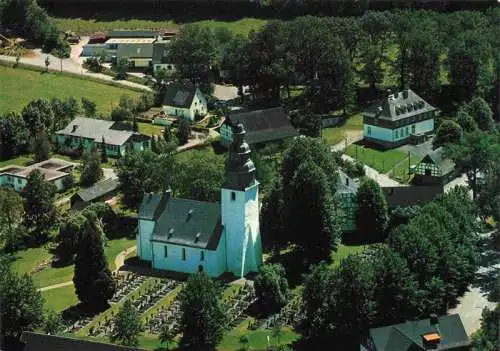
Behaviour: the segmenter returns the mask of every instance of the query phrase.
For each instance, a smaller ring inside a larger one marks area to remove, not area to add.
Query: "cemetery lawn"
[[[42,261],[50,261],[52,256],[48,248],[42,247],[21,251],[13,254],[14,261],[12,266],[14,271],[20,274],[28,273],[32,278],[36,287],[45,287],[73,280],[74,265],[70,265],[58,268],[49,266],[37,273],[31,273]],[[105,247],[105,253],[109,267],[112,272],[115,268],[115,258],[119,253],[135,244],[135,239],[121,238],[108,241],[108,246]]]
[[[348,133],[354,133],[362,131],[363,127],[363,117],[361,112],[358,113],[348,118],[344,125],[335,127],[329,127],[322,130],[322,137],[326,144],[330,145],[334,145],[344,140],[345,136],[349,137]]]
[[[70,285],[66,286],[41,292],[42,296],[45,300],[44,305],[44,310],[53,310],[57,312],[61,312],[71,306],[75,305],[79,303],[78,297],[76,296],[74,286]]]
[[[13,68],[0,65],[0,87],[9,87],[9,89],[2,89],[2,94],[0,94],[0,114],[13,111],[20,112],[25,105],[29,102],[36,99],[43,98],[49,99],[55,97],[62,99],[72,96],[79,101],[83,96],[93,101],[97,104],[98,114],[110,114],[113,106],[117,106],[121,95],[127,95],[133,97],[138,97],[140,93],[134,91],[126,88],[117,87],[71,76],[61,75],[57,73],[47,72],[42,73],[38,71],[19,68]]]
[[[345,151],[346,154],[356,159],[360,162],[375,169],[380,172],[385,174],[391,170],[397,165],[401,162],[407,159],[407,154],[404,152],[395,149],[391,150],[381,151],[370,148],[353,144],[349,145]]]

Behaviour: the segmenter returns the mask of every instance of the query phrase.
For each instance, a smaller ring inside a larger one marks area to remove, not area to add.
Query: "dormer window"
[[[196,235],[195,240],[194,242],[197,243],[199,241],[201,234],[199,231]]]

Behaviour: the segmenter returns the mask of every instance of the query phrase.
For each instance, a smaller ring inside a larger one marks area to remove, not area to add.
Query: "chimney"
[[[187,217],[186,221],[189,221],[191,218],[193,213],[193,209],[189,209],[188,214],[187,212]]]
[[[403,92],[403,98],[406,99],[408,98],[408,89],[404,89]]]
[[[168,237],[169,238],[171,238],[173,236],[174,232],[174,228],[172,228],[169,230]]]
[[[196,235],[194,243],[195,241],[195,243],[198,242],[201,235],[201,234],[199,231]]]
[[[72,126],[72,130],[71,133],[77,132],[76,131],[78,127],[78,125],[76,124]]]

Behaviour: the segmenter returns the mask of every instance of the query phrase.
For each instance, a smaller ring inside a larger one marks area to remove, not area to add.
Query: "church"
[[[245,130],[242,124],[236,124],[232,129],[233,140],[230,146],[226,169],[225,181],[221,189],[221,203],[212,203],[172,197],[171,190],[168,185],[162,194],[145,194],[140,207],[138,217],[137,252],[140,259],[151,262],[152,268],[185,273],[192,273],[202,270],[206,272],[212,277],[217,277],[226,272],[232,273],[237,277],[242,277],[251,272],[258,272],[262,261],[262,248],[259,224],[259,202],[258,198],[259,184],[255,177],[256,169],[250,157],[250,149],[245,140]]]

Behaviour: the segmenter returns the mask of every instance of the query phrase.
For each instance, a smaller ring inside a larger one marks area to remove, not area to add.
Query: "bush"
[[[55,48],[51,50],[51,54],[59,58],[69,58],[71,54],[71,47],[69,43],[65,40],[59,39],[57,44]]]
[[[88,57],[83,66],[89,70],[90,71],[95,73],[99,73],[102,72],[103,68],[99,57],[94,56],[92,57]]]

